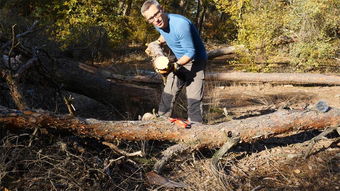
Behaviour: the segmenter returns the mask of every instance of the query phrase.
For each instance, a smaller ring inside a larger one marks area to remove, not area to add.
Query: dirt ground
[[[313,108],[316,103],[320,101],[324,101],[331,107],[340,108],[340,86],[307,87],[288,85],[255,84],[231,85],[227,86],[219,84],[216,82],[207,83],[205,103],[205,108],[208,114],[207,117],[208,123],[212,124],[231,119],[226,116],[225,111],[232,118],[237,119],[250,117],[273,112],[279,109],[294,109],[301,110]]]

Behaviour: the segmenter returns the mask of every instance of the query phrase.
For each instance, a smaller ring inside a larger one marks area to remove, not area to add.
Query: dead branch
[[[151,184],[156,185],[160,185],[160,189],[161,187],[170,188],[183,188],[187,187],[187,185],[183,183],[179,182],[176,182],[169,179],[158,174],[153,171],[149,171],[151,172],[146,173],[146,178],[148,183]]]
[[[19,110],[23,110],[27,109],[27,105],[24,99],[24,97],[20,89],[19,83],[18,82],[11,74],[5,73],[5,79],[9,88],[10,92],[10,94],[15,104]]]
[[[214,171],[218,169],[217,166],[218,162],[223,156],[226,152],[227,152],[235,145],[240,141],[240,138],[236,136],[237,137],[230,138],[229,136],[223,146],[217,151],[216,152],[213,156],[211,160],[211,165]]]
[[[37,57],[33,57],[31,58],[23,65],[22,65],[14,75],[14,79],[15,77],[17,80],[21,80],[20,79],[26,71],[32,67],[36,64],[37,64],[38,60]]]
[[[36,20],[32,25],[26,32],[19,34],[15,34],[15,25],[12,26],[12,39],[8,41],[1,46],[1,51],[9,46],[9,51],[7,56],[5,55],[0,55],[2,57],[4,64],[2,67],[0,64],[0,70],[6,81],[10,91],[10,95],[11,95],[14,102],[19,110],[23,110],[27,108],[27,103],[26,103],[23,95],[22,94],[19,82],[21,76],[24,71],[31,65],[36,61],[36,58],[33,58],[28,61],[24,66],[25,67],[20,66],[21,62],[21,61],[16,59],[12,59],[12,54],[16,48],[20,43],[21,42],[16,42],[16,40],[25,36],[33,32],[33,31],[35,27],[38,22]],[[15,72],[16,68],[12,65],[18,65],[19,69]]]
[[[156,163],[153,168],[153,169],[156,173],[160,174],[163,168],[174,156],[186,151],[190,149],[191,148],[187,146],[189,145],[181,144],[177,144],[168,148],[162,152],[162,158],[158,161]]]
[[[15,39],[19,39],[24,37],[36,31],[35,29],[37,24],[38,24],[38,21],[34,21],[32,25],[28,28],[28,30],[22,33],[15,35]],[[11,39],[10,41],[8,41],[1,46],[1,50],[2,50],[7,47],[12,43],[13,43]]]
[[[106,143],[105,141],[101,143],[107,146],[113,150],[117,153],[126,157],[140,156],[141,157],[143,156],[141,151],[138,151],[133,153],[129,153],[124,151],[120,149],[115,145],[111,143],[107,142]]]
[[[311,152],[313,148],[313,147],[318,141],[322,139],[326,136],[334,131],[338,131],[336,130],[340,127],[331,127],[327,128],[321,133],[317,136],[315,137],[311,140],[310,141],[309,145],[304,155],[304,159],[308,158],[311,154]]]

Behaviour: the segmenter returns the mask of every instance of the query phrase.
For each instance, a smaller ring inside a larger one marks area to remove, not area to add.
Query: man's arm
[[[178,58],[177,62],[179,65],[184,65],[188,63],[191,59],[191,58],[185,55],[183,56],[179,59]]]
[[[157,43],[161,45],[165,43],[165,40],[163,36],[161,34],[157,40],[155,41],[159,42]]]
[[[192,32],[191,31],[191,27],[189,23],[184,23],[182,26],[181,24],[179,37],[180,39],[180,43],[182,47],[185,51],[186,52],[182,57],[178,59],[177,63],[181,65],[184,65],[191,61],[195,55],[195,46],[193,40]]]
[[[180,65],[184,65],[190,61],[191,59],[191,58],[185,55],[181,57],[181,58],[177,60],[177,63]],[[162,45],[162,44],[166,43],[166,42],[163,36],[161,34],[157,40],[158,44]]]

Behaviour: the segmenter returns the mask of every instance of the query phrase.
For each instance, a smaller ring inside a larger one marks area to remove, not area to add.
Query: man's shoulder
[[[176,24],[182,23],[186,23],[191,24],[191,21],[189,19],[182,15],[176,14],[168,14],[168,17],[171,19],[169,20],[174,22],[172,23],[178,23]]]

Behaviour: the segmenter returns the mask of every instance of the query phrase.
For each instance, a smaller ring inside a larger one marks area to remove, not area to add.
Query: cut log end
[[[167,69],[167,68],[169,64],[169,59],[165,56],[160,56],[158,57],[154,60],[154,64],[155,68],[160,69],[158,70],[162,70]]]

